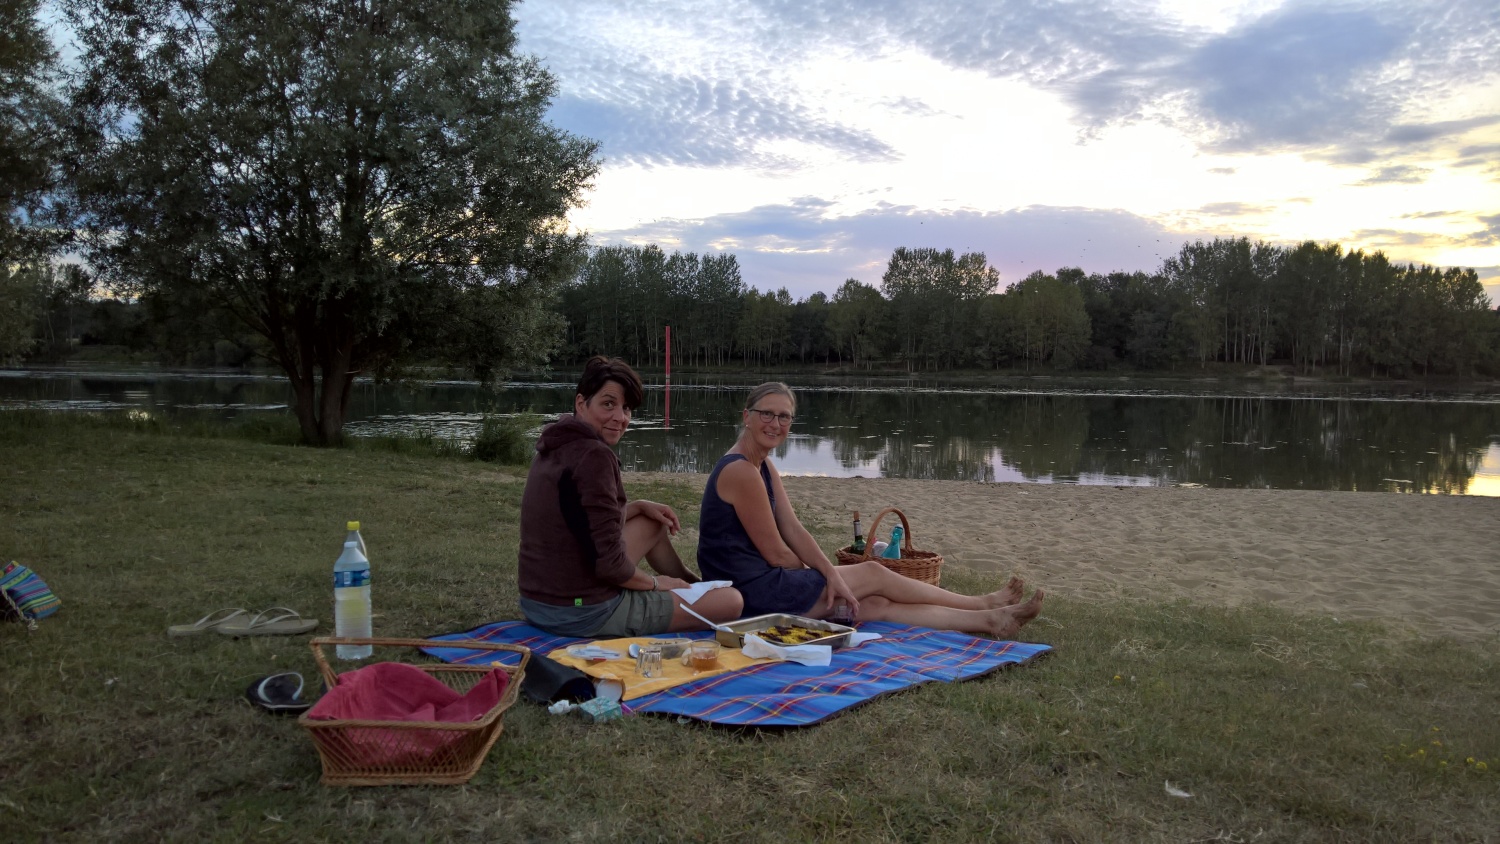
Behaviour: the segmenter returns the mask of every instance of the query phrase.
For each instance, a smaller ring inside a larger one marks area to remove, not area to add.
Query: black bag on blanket
[[[524,676],[521,693],[528,699],[536,703],[546,705],[562,700],[581,702],[592,699],[596,696],[594,684],[585,673],[544,656],[531,659]]]

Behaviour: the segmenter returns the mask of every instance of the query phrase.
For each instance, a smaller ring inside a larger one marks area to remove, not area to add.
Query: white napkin
[[[675,594],[682,598],[685,604],[692,605],[705,594],[714,589],[733,586],[732,581],[722,580],[718,581],[701,581],[687,587],[670,590]]]
[[[755,658],[767,658],[780,661],[792,661],[809,666],[828,666],[831,662],[831,645],[807,645],[779,646],[770,643],[751,632],[744,637],[742,651],[745,656]]]
[[[881,634],[870,632],[862,632],[856,631],[851,634],[849,643],[849,647],[857,646],[881,638]]]

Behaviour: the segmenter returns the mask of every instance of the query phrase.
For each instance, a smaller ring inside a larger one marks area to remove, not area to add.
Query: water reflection
[[[776,461],[789,474],[1117,485],[1197,484],[1217,487],[1326,489],[1500,495],[1500,402],[1493,397],[1349,397],[1221,394],[1191,395],[1180,391],[1127,394],[1121,390],[1029,392],[1014,389],[827,387],[798,387],[798,418]],[[223,419],[247,413],[286,413],[289,398],[284,380],[239,374],[43,372],[0,377],[0,406],[95,411],[134,409],[160,414],[206,414]],[[572,383],[512,384],[498,394],[483,393],[467,382],[436,381],[410,385],[356,385],[347,432],[354,436],[421,431],[454,440],[472,437],[486,413],[552,415],[571,406]],[[666,423],[666,393],[651,387],[619,452],[628,471],[705,472],[734,442],[740,405],[750,385],[698,384],[672,388],[670,428]]]
[[[1481,464],[1472,477],[1466,490],[1465,494],[1496,497],[1500,497],[1500,442],[1492,442],[1484,454]]]

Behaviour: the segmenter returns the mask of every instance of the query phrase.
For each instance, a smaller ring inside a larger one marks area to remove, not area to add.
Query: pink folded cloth
[[[314,720],[352,720],[409,721],[463,723],[477,720],[493,709],[502,697],[509,681],[507,672],[497,669],[490,672],[471,689],[462,695],[417,667],[400,663],[382,662],[340,675],[337,685],[321,698],[305,716]]]

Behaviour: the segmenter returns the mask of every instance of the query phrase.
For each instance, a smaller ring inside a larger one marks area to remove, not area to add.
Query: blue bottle
[[[902,526],[896,525],[892,530],[890,542],[882,553],[882,557],[892,559],[900,559],[902,555],[901,552],[901,547],[904,537],[904,530]]]

